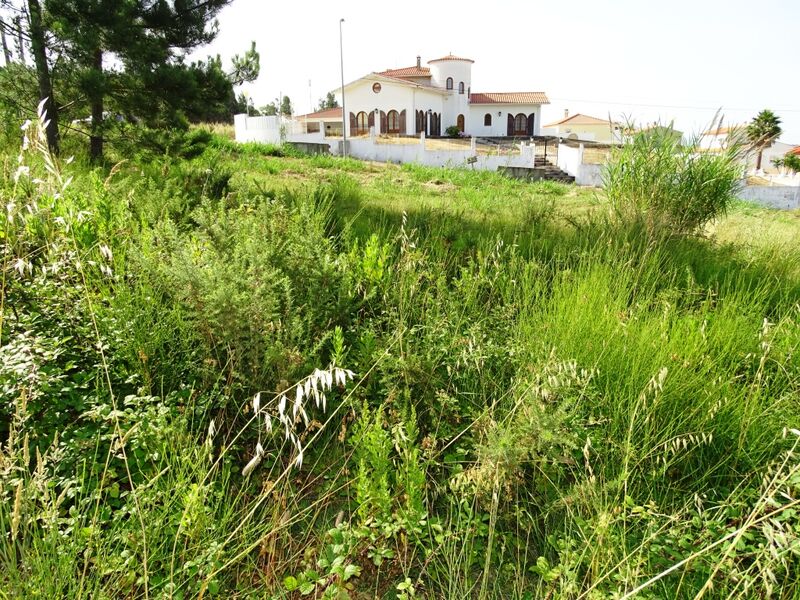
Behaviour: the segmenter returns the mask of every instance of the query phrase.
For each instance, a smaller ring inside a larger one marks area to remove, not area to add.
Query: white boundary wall
[[[575,177],[575,183],[579,185],[585,186],[602,187],[602,165],[592,164],[587,164],[583,163],[584,147],[581,143],[577,148],[564,144],[559,144],[558,149],[558,167],[564,171]]]
[[[518,153],[505,155],[486,155],[477,153],[475,138],[471,138],[470,148],[462,149],[426,149],[424,133],[416,143],[401,144],[385,143],[378,143],[373,133],[368,137],[355,138],[348,141],[348,154],[355,158],[380,162],[405,163],[414,163],[433,167],[450,166],[454,167],[470,165],[479,170],[495,170],[500,166],[517,167],[534,167],[535,145],[520,144]],[[468,164],[468,160],[475,161]]]
[[[303,130],[302,125],[293,119],[276,116],[262,116],[252,117],[245,114],[238,114],[234,116],[235,138],[237,142],[255,142],[271,144],[280,144],[291,136],[300,134]]]
[[[474,169],[487,170],[495,170],[499,167],[534,167],[535,148],[533,144],[520,144],[518,153],[503,155],[485,155],[477,153],[475,139],[471,138],[471,143],[468,148],[452,150],[444,149],[426,149],[424,133],[418,140],[411,143],[378,143],[373,127],[368,137],[348,138],[348,155],[355,158],[380,162],[405,163],[414,163],[430,166],[462,166],[471,165]],[[235,116],[235,137],[237,142],[256,142],[278,144],[286,141],[329,144],[332,154],[340,154],[341,142],[339,138],[325,138],[322,126],[319,132],[311,133],[303,133],[303,125],[293,120],[277,117],[251,117],[243,114]],[[468,159],[475,159],[469,164]]]
[[[758,186],[746,185],[742,187],[737,195],[740,199],[750,201],[769,208],[786,209],[796,209],[800,208],[800,186]]]

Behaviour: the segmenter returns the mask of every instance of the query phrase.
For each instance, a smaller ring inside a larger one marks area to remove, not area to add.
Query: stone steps
[[[551,165],[539,167],[499,167],[498,172],[515,179],[522,179],[530,181],[538,181],[542,180],[555,181],[565,183],[574,183],[575,178],[567,173]]]

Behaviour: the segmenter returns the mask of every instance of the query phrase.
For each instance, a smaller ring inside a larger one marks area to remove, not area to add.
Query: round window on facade
[[[373,84],[372,88],[373,92],[377,94],[378,93],[381,91],[381,84],[378,82],[377,82]]]

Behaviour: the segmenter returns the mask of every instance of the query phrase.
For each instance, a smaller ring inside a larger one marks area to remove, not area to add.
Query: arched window
[[[368,125],[369,116],[366,112],[362,111],[356,115],[356,124],[355,131],[351,134],[356,136],[368,134],[369,130],[369,123]]]
[[[464,94],[465,86],[463,81],[461,82],[459,82],[459,94]]]
[[[513,135],[518,136],[524,136],[528,134],[527,127],[527,117],[524,113],[520,113],[515,116],[514,121],[514,130]]]
[[[387,133],[392,134],[400,134],[400,116],[397,110],[390,110],[387,114]]]
[[[452,90],[453,88],[453,79],[452,77],[448,77],[446,81],[446,89],[448,90]]]
[[[486,113],[484,117],[484,126],[491,126],[492,124],[492,116],[490,113]]]
[[[465,129],[465,119],[463,114],[459,114],[457,117],[457,126],[460,132],[463,133]]]

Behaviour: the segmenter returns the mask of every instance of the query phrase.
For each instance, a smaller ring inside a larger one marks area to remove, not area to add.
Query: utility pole
[[[345,18],[341,18],[339,23],[340,35],[340,52],[341,74],[341,85],[342,107],[342,128],[343,140],[342,153],[345,158],[347,155],[347,144],[346,121],[345,99],[344,86],[343,55],[342,30],[342,24]]]

